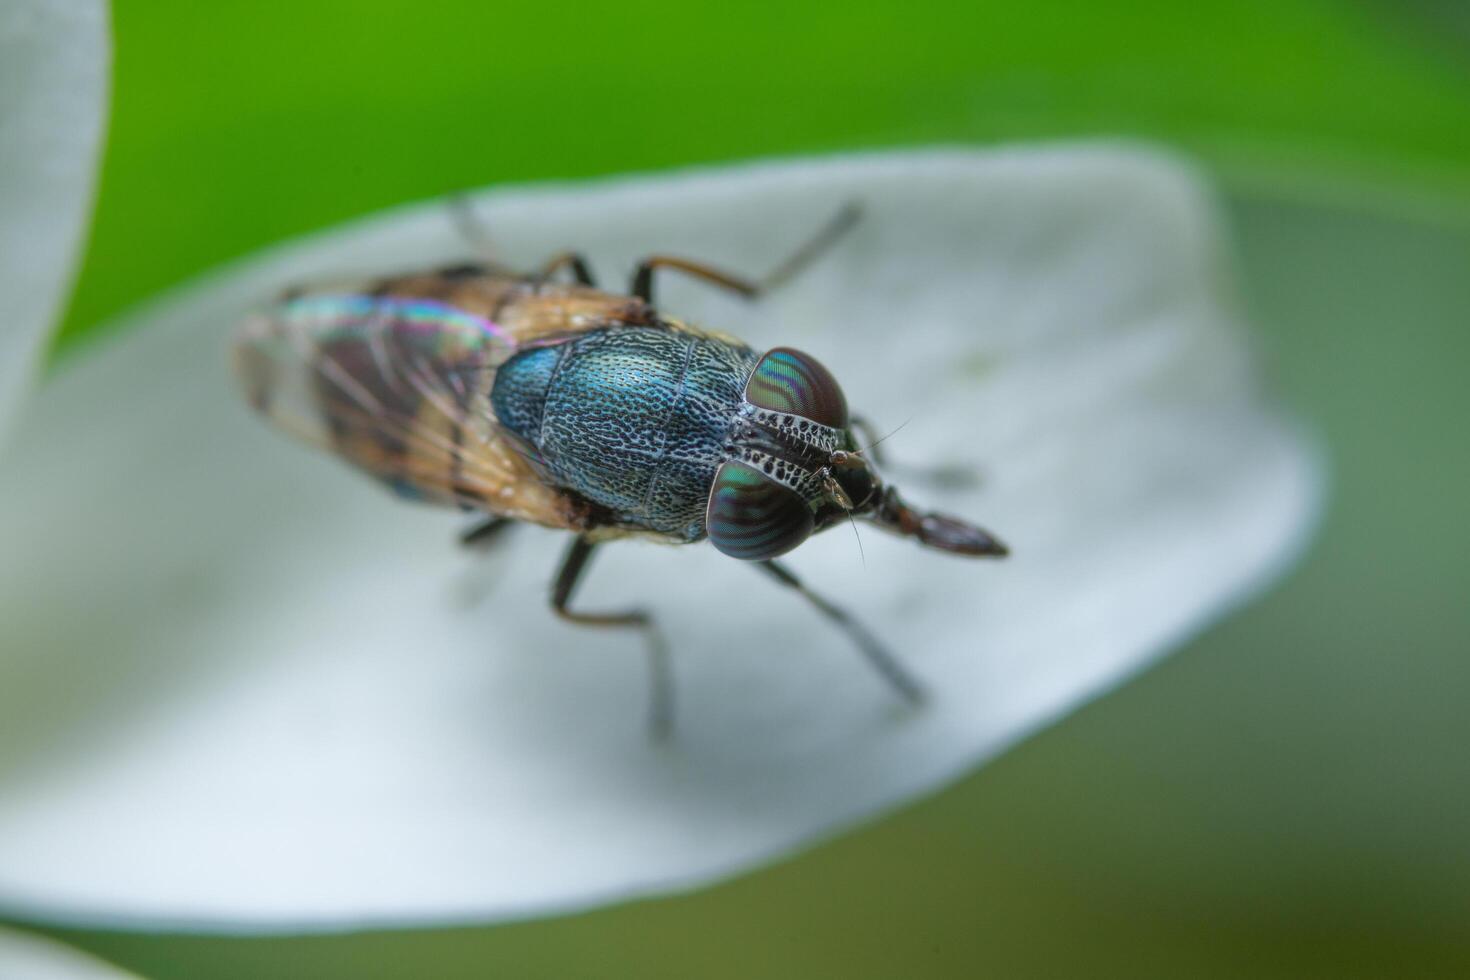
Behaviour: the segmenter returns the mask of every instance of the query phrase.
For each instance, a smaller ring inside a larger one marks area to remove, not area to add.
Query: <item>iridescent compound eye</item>
[[[841,429],[846,427],[848,420],[847,405],[840,387],[829,371],[810,355],[790,348],[775,348],[761,358],[746,385],[745,400],[759,408],[800,416],[827,427]]]
[[[796,547],[812,534],[814,523],[812,511],[796,492],[775,482],[755,468],[742,462],[730,461],[722,464],[716,474],[707,508],[706,522],[709,539],[722,553],[741,560],[759,561],[774,558]]]

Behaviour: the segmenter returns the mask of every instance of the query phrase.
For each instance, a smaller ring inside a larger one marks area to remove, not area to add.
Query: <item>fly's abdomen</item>
[[[552,480],[613,511],[619,522],[687,540],[704,536],[704,511],[713,477],[755,356],[748,348],[665,328],[616,327],[592,332],[559,345],[522,352],[499,368],[491,401],[499,422],[534,448]]]

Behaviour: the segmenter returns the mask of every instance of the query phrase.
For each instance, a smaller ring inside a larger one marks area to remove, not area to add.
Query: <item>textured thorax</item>
[[[749,348],[724,340],[660,328],[614,327],[593,331],[560,344],[520,352],[499,369],[491,399],[497,419],[532,448],[551,479],[611,511],[618,523],[688,540],[704,536],[704,513],[713,478],[741,403],[743,387],[757,357]]]

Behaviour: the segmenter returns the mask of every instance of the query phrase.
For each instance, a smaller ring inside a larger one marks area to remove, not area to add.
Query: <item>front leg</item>
[[[754,563],[777,581],[801,594],[825,617],[843,630],[859,649],[869,663],[901,698],[913,705],[921,705],[925,699],[922,686],[894,656],[858,621],[847,612],[806,587],[797,576],[782,564],[771,560]]]
[[[596,545],[581,535],[574,538],[565,555],[553,585],[551,603],[554,612],[564,620],[581,625],[600,627],[630,627],[642,630],[645,636],[649,658],[649,675],[650,685],[648,727],[652,737],[659,740],[666,739],[673,729],[673,691],[668,649],[651,615],[645,610],[632,610],[616,613],[593,613],[570,610],[569,604]]]
[[[850,416],[849,423],[849,428],[863,439],[864,445],[858,448],[858,453],[866,457],[873,463],[882,468],[888,464],[885,452],[877,447],[887,436],[878,436],[876,428],[867,417],[855,413]]]
[[[865,442],[856,452],[865,457],[882,471],[891,467],[898,472],[911,475],[935,487],[953,490],[973,489],[981,483],[979,473],[972,467],[961,464],[939,464],[928,466],[900,463],[894,464],[885,451],[879,448],[880,444],[898,432],[903,425],[880,436],[869,418],[854,413],[849,419],[849,428]]]

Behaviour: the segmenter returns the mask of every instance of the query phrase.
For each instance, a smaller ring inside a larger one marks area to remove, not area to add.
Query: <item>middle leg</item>
[[[650,613],[640,609],[614,613],[594,613],[571,610],[569,604],[596,545],[585,537],[576,536],[568,548],[553,584],[551,603],[554,612],[564,620],[584,626],[636,628],[644,632],[649,659],[650,685],[648,724],[650,733],[656,739],[666,739],[673,729],[673,691],[668,649]]]

